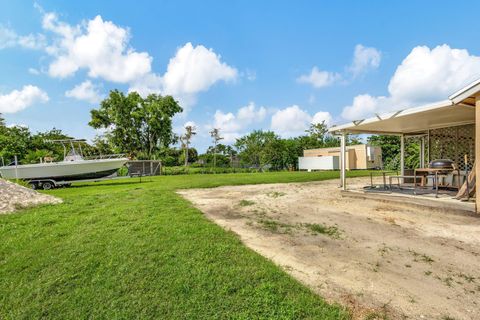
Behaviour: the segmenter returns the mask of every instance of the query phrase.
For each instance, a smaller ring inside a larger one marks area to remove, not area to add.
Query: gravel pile
[[[39,193],[33,190],[5,180],[0,179],[0,214],[12,212],[17,209],[22,208],[29,207],[41,204],[52,204],[61,203],[62,200],[52,196]]]

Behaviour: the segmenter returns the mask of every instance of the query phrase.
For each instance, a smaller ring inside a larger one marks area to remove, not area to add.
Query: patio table
[[[375,187],[373,183],[373,179],[374,173],[376,173],[378,172],[382,174],[383,180],[383,186],[384,190],[386,190],[388,189],[386,179],[386,175],[392,173],[398,174],[398,171],[390,170],[384,170],[380,171],[374,171],[370,172],[370,176],[371,184],[370,188],[372,189],[376,188]]]
[[[416,194],[417,182],[417,174],[421,176],[421,186],[424,187],[425,185],[425,179],[429,176],[433,176],[434,178],[435,197],[438,197],[439,181],[439,176],[447,176],[451,173],[452,174],[457,173],[458,181],[458,188],[460,188],[460,170],[458,169],[431,168],[419,168],[414,170],[414,194]]]

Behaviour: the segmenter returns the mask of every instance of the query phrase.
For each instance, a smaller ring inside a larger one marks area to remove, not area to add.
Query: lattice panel
[[[461,170],[467,169],[464,163],[464,155],[467,154],[468,158],[468,170],[472,169],[474,161],[475,151],[474,139],[475,135],[475,126],[473,125],[468,125],[430,130],[429,133],[429,140],[428,147],[429,161],[437,159],[450,159],[454,161]]]

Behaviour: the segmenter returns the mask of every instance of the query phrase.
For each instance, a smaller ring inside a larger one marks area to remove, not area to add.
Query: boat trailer
[[[29,184],[31,188],[35,190],[39,189],[48,190],[61,187],[69,187],[72,183],[91,182],[96,182],[116,180],[120,180],[127,179],[135,177],[131,175],[130,176],[110,177],[99,178],[93,179],[71,180],[65,181],[59,181],[52,179],[38,179],[26,180],[25,182]],[[140,178],[141,183],[141,175]]]

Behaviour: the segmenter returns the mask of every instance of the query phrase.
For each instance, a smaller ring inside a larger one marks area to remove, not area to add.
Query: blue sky
[[[0,1],[0,111],[10,125],[27,125],[34,131],[57,127],[78,138],[93,138],[97,132],[88,127],[89,110],[98,106],[98,101],[114,88],[174,95],[188,111],[175,118],[175,131],[180,132],[185,123],[193,122],[199,132],[193,144],[202,152],[210,143],[208,132],[212,127],[219,127],[228,142],[254,129],[273,129],[284,137],[301,134],[311,122],[326,120],[331,125],[362,118],[373,114],[444,99],[457,89],[480,76],[480,45],[477,40],[476,13],[480,8],[479,2],[405,1],[391,2],[375,1],[139,1],[122,3],[118,1]]]

